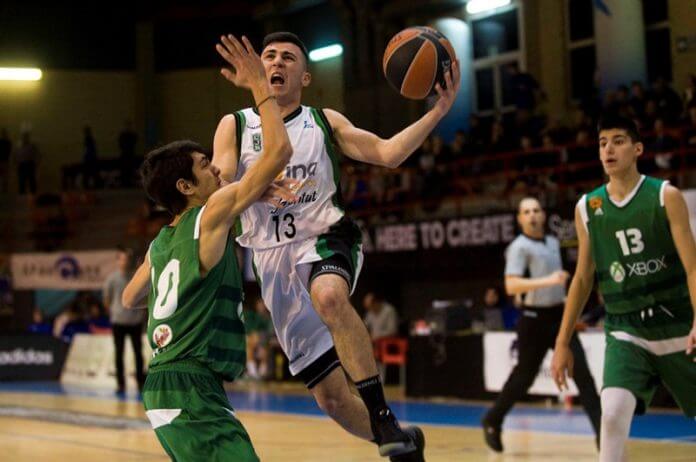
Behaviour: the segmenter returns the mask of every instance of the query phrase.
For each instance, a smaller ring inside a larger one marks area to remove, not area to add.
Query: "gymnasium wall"
[[[39,146],[42,156],[38,177],[41,190],[58,190],[60,186],[60,166],[72,162],[78,162],[82,159],[83,127],[86,123],[92,127],[100,156],[111,157],[118,154],[117,137],[126,119],[133,119],[135,104],[134,94],[135,84],[134,74],[129,72],[68,71],[61,70],[44,70],[43,80],[36,82],[0,82],[0,128],[6,127],[16,146],[23,125],[30,126],[34,142]],[[13,169],[11,177],[11,188],[16,191],[16,176]]]
[[[117,139],[126,119],[136,122],[136,74],[132,72],[68,71],[44,69],[43,80],[36,82],[0,82],[0,128],[6,127],[16,147],[23,126],[30,127],[33,141],[39,146],[42,156],[38,177],[41,191],[59,191],[61,184],[61,166],[81,161],[83,149],[83,126],[87,124],[92,127],[100,158],[118,157]],[[250,93],[236,88],[221,77],[217,68],[207,68],[163,73],[156,76],[156,84],[159,124],[159,141],[165,142],[181,138],[189,138],[199,141],[205,146],[212,146],[214,131],[221,115],[252,104]],[[343,83],[340,58],[312,64],[313,81],[306,93],[306,103],[343,110]],[[13,169],[11,177],[11,189],[16,191],[16,178]],[[139,150],[143,149],[141,127],[134,127],[139,133]]]
[[[679,91],[683,90],[686,86],[688,78],[690,74],[696,74],[696,3],[692,0],[670,0],[668,5],[669,7],[669,19],[671,31],[673,71],[674,84],[675,88]],[[677,37],[690,37],[694,43],[689,51],[681,52],[677,51]]]

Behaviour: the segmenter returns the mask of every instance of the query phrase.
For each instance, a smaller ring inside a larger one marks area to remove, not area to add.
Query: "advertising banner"
[[[101,289],[103,283],[108,275],[117,269],[116,250],[102,250],[96,251],[59,252],[51,253],[20,253],[11,255],[11,268],[13,288],[16,290],[51,289],[76,290],[92,290]]]

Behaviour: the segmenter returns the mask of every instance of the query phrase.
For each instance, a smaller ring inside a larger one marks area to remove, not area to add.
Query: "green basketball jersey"
[[[673,310],[690,309],[690,302],[685,272],[674,245],[664,204],[664,189],[666,182],[659,179],[643,176],[634,190],[620,205],[610,201],[605,185],[585,195],[579,202],[580,212],[587,227],[600,290],[605,300],[607,313],[617,315],[631,313],[649,308]]]
[[[187,359],[195,359],[220,375],[226,380],[232,380],[243,371],[246,359],[245,327],[241,318],[242,308],[242,283],[231,234],[220,262],[204,277],[200,276],[199,251],[200,219],[205,207],[195,207],[185,212],[175,226],[164,226],[151,245],[149,252],[152,286],[148,306],[148,334],[153,350],[151,367]]]

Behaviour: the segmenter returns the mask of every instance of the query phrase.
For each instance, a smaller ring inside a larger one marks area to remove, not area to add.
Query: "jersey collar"
[[[302,111],[302,106],[300,105],[293,111],[289,114],[283,118],[283,123],[287,123],[291,121],[300,115]],[[255,107],[251,108],[255,114],[259,115],[259,110]]]

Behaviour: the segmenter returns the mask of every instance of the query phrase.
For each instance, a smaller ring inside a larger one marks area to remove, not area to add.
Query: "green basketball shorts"
[[[192,360],[181,361],[152,368],[149,372],[143,388],[143,401],[146,413],[161,444],[173,461],[183,462],[196,461],[221,461],[258,462],[259,459],[254,450],[249,436],[241,423],[236,417],[228,401],[222,385],[222,380],[207,368]]]

